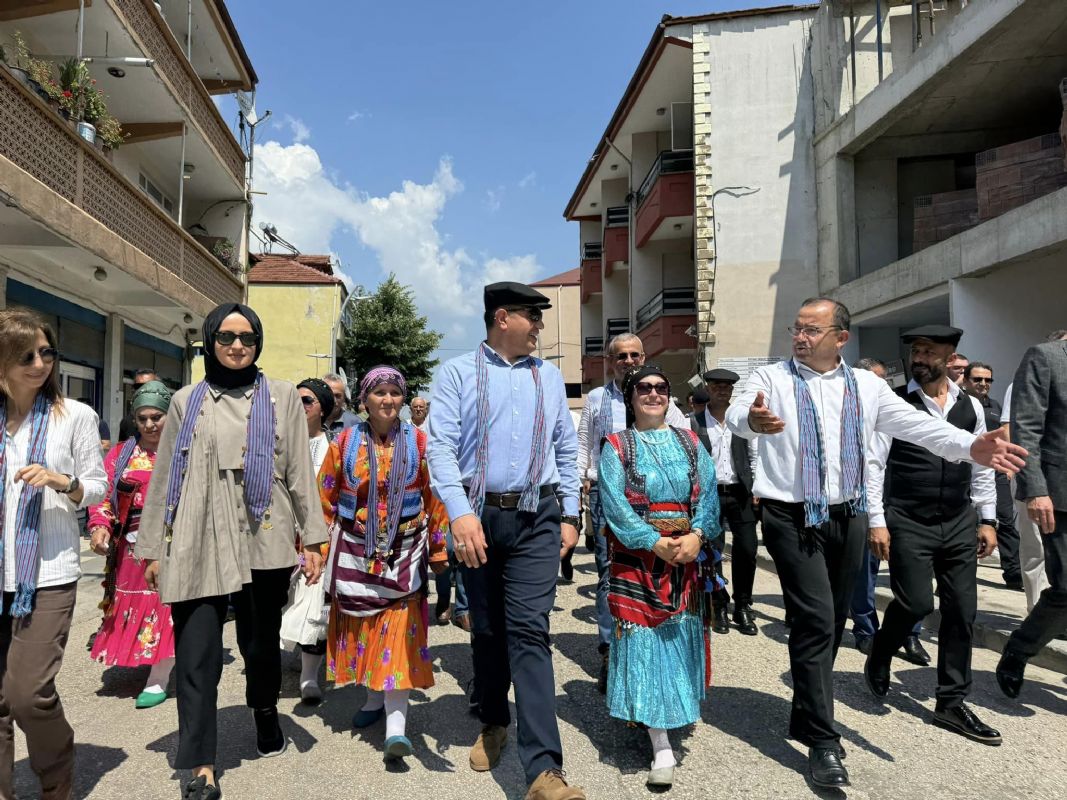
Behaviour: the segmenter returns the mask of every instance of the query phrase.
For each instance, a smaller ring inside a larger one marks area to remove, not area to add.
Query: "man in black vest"
[[[756,523],[752,495],[754,443],[733,435],[724,422],[738,375],[727,369],[714,369],[703,374],[709,399],[705,411],[690,416],[690,424],[712,457],[715,464],[720,504],[720,519],[723,524],[723,531],[714,543],[721,553],[725,543],[725,527],[727,522],[733,536],[731,577],[734,595],[734,622],[740,633],[755,636],[758,632],[752,613],[752,593],[756,567],[757,546]],[[729,593],[725,588],[713,593],[714,620],[713,632],[729,633]],[[715,566],[721,576],[721,562]]]
[[[932,578],[939,588],[941,621],[938,642],[938,682],[934,723],[984,744],[1000,745],[1001,733],[984,724],[964,702],[971,685],[971,650],[973,625],[977,609],[977,559],[991,552],[996,543],[996,493],[992,470],[962,462],[952,463],[908,442],[893,439],[887,453],[884,447],[872,446],[867,479],[870,525],[869,538],[872,554],[889,561],[891,585],[894,597],[875,636],[864,670],[869,690],[882,699],[889,691],[891,659],[915,624],[933,611]],[[913,406],[979,436],[987,432],[982,406],[948,378],[947,364],[963,332],[944,325],[928,325],[905,333],[901,340],[909,346],[912,378],[902,396]]]

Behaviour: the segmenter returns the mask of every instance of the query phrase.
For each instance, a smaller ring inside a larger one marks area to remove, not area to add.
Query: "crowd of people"
[[[793,697],[787,734],[808,747],[809,778],[818,788],[850,785],[834,716],[833,665],[849,618],[870,692],[880,700],[892,690],[892,658],[930,663],[918,634],[940,591],[935,725],[989,745],[1002,741],[964,702],[968,695],[978,560],[998,550],[1006,586],[1026,591],[1031,613],[1009,640],[996,672],[1003,693],[1018,697],[1027,661],[1067,628],[1067,504],[1062,455],[1067,449],[1067,331],[1027,351],[1002,409],[989,395],[993,369],[958,354],[962,330],[936,324],[904,332],[912,380],[895,391],[876,358],[847,365],[841,354],[851,334],[848,309],[827,297],[804,301],[791,328],[792,357],[754,371],[734,396],[741,377],[723,368],[709,370],[679,411],[668,373],[646,360],[640,337],[619,333],[605,348],[611,379],[591,392],[575,421],[559,369],[535,356],[548,298],[524,284],[501,282],[484,287],[485,341],[441,366],[431,401],[411,395],[402,372],[383,364],[361,375],[355,412],[344,377],[331,374],[293,384],[266,376],[256,365],[265,345],[262,323],[250,307],[226,303],[207,315],[203,328],[204,379],[174,392],[148,369],[136,373],[128,427],[104,458],[96,414],[59,391],[56,333],[29,310],[0,311],[0,443],[3,605],[0,615],[0,796],[12,796],[13,725],[21,727],[45,799],[64,800],[73,793],[74,737],[55,686],[72,618],[79,571],[79,512],[87,512],[91,549],[106,559],[101,625],[90,642],[90,657],[108,666],[148,667],[137,709],[164,704],[173,672],[179,726],[174,768],[185,771],[185,800],[222,798],[216,771],[218,686],[224,667],[223,624],[234,618],[257,753],[270,758],[287,750],[278,712],[283,650],[299,651],[301,701],[319,703],[326,683],[363,685],[367,699],[352,713],[354,729],[384,723],[382,753],[390,761],[414,752],[406,728],[410,691],[434,686],[430,624],[454,624],[470,634],[473,675],[470,703],[483,726],[468,755],[471,770],[492,771],[509,739],[511,687],[515,687],[516,751],[528,784],[527,800],[584,800],[586,793],[568,781],[556,714],[550,624],[557,582],[584,529],[596,566],[597,683],[610,717],[647,730],[651,757],[647,785],[669,787],[678,764],[667,731],[696,723],[711,680],[713,640],[730,632],[760,635],[752,605],[759,529],[782,586]],[[882,561],[888,562],[893,599],[878,623],[873,586]],[[722,566],[728,528],[731,536],[729,577]],[[427,605],[432,572],[438,600]]]

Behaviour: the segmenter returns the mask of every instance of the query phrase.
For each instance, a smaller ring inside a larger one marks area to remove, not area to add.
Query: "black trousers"
[[[802,504],[763,499],[760,504],[762,511],[763,540],[774,562],[781,583],[786,611],[792,622],[789,639],[790,668],[793,685],[793,700],[789,730],[792,737],[810,747],[829,747],[841,738],[834,728],[833,665],[849,613],[850,602],[861,563],[867,528],[867,514],[852,515],[844,504],[831,506],[829,522],[809,536],[804,533],[804,512]]]
[[[938,640],[938,670],[937,707],[943,709],[961,705],[971,688],[971,652],[973,627],[977,609],[977,514],[970,505],[956,515],[941,521],[922,520],[910,516],[898,507],[888,504],[885,509],[887,526],[890,533],[890,582],[894,597],[885,612],[881,627],[873,640],[871,660],[887,664],[917,624],[934,610],[932,581],[936,580],[941,618]]]
[[[543,771],[562,767],[562,748],[555,711],[555,684],[549,633],[549,615],[554,603],[560,544],[560,506],[554,495],[541,500],[535,514],[486,506],[481,517],[487,544],[487,563],[476,569],[462,566],[472,625],[475,680],[480,701],[479,716],[483,724],[509,726],[508,691],[513,684],[515,692],[518,755],[529,784]]]
[[[1045,559],[1045,570],[1050,585],[1041,594],[1037,603],[1020,626],[1014,631],[1005,648],[1005,653],[1026,660],[1034,656],[1057,635],[1067,629],[1067,512],[1055,510],[1055,531],[1041,536]]]
[[[281,671],[279,642],[282,610],[287,602],[292,568],[252,571],[252,582],[237,593],[179,602],[171,605],[175,632],[176,654],[175,672],[179,729],[179,745],[174,767],[179,770],[215,764],[217,740],[217,698],[223,663],[223,627],[229,602],[233,602],[238,644],[245,665],[246,703],[249,708],[276,707],[280,691]]]
[[[997,538],[1003,577],[1006,583],[1020,583],[1022,578],[1020,555],[1020,534],[1016,524],[1016,515],[1010,480],[1005,474],[998,472],[995,474],[996,486]]]
[[[720,521],[724,531],[713,541],[713,545],[722,553],[725,546],[725,531],[728,524],[732,535],[731,580],[735,609],[752,605],[752,593],[757,564],[757,546],[756,519],[752,501],[752,495],[741,482],[719,487]],[[712,599],[715,609],[729,605],[730,591],[725,588],[714,593]],[[723,574],[722,561],[715,566],[719,576]]]

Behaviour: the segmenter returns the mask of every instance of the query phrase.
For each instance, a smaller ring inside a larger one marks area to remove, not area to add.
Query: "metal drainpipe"
[[[191,64],[191,52],[192,30],[192,0],[188,0],[187,21],[187,32],[186,51],[187,59]]]
[[[183,122],[180,168],[180,177],[178,201],[177,223],[181,228],[183,219],[184,190],[185,180],[185,164],[186,150],[187,124]]]
[[[83,37],[85,14],[84,0],[79,0],[78,32],[77,43],[77,50],[76,57],[78,61],[81,61],[83,54]]]
[[[876,26],[876,40],[877,50],[878,76],[879,84],[883,79],[884,75],[883,62],[883,48],[881,0],[875,0]]]

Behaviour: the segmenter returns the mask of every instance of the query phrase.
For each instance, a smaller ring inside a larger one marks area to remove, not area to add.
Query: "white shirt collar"
[[[948,387],[948,395],[954,400],[958,399],[961,392],[959,386],[951,381],[947,381]],[[907,387],[907,393],[916,392],[925,395],[921,385],[913,378],[909,380]]]
[[[843,361],[839,358],[836,366],[832,369],[826,372],[820,372],[800,362],[795,357],[792,359],[799,372],[805,372],[811,375],[819,377],[830,377],[835,373],[842,369]]]

